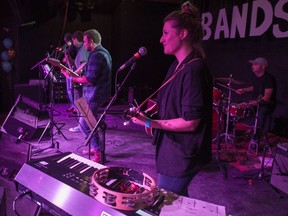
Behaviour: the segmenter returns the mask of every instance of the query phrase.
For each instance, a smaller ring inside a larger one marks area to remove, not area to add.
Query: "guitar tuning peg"
[[[133,100],[137,108],[139,106],[135,98],[134,100]]]

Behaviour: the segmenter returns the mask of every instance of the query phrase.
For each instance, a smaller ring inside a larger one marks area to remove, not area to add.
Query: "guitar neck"
[[[58,67],[61,69],[67,70],[70,75],[74,76],[79,77],[80,75],[74,72],[70,69],[64,65],[60,63]]]
[[[68,68],[71,70],[73,70],[72,64],[73,66],[73,60],[70,56],[70,55],[65,52],[65,56]]]

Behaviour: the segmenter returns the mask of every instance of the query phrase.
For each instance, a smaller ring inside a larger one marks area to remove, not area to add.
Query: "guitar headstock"
[[[138,111],[136,107],[130,107],[130,108],[125,110],[122,116],[122,119],[126,120],[124,121],[128,121],[133,117],[139,115],[139,109]]]
[[[54,66],[59,67],[61,64],[59,60],[58,59],[50,58],[46,58],[46,61]]]

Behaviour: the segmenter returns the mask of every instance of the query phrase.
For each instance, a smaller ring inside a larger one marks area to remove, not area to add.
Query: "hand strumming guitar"
[[[140,112],[140,113],[137,114],[139,115],[134,115],[131,119],[132,122],[139,125],[143,126],[147,126],[145,124],[149,118],[144,114],[142,113],[144,112]]]
[[[70,75],[68,71],[69,70],[61,69],[61,73],[68,79],[69,79]]]

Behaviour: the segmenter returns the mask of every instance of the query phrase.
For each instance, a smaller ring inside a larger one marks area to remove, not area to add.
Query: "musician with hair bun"
[[[204,61],[205,55],[202,45],[203,31],[198,10],[190,2],[185,2],[182,6],[182,10],[172,12],[165,17],[164,21],[163,32],[160,41],[163,45],[165,55],[172,55],[176,57],[175,61],[171,65],[163,83],[172,78],[158,93],[157,99],[158,113],[158,119],[151,119],[142,113],[131,118],[132,122],[146,127],[155,129],[153,140],[153,144],[156,145],[156,169],[159,174],[158,179],[158,187],[165,189],[184,196],[188,196],[188,187],[192,179],[198,172],[202,166],[208,163],[211,159],[212,111],[212,98],[213,86],[212,77]]]

